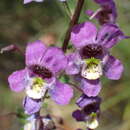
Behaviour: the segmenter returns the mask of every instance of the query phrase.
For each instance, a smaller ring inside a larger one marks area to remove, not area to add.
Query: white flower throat
[[[91,113],[89,116],[89,118],[86,122],[86,124],[87,128],[94,129],[96,129],[99,125],[98,119],[97,118],[97,114],[95,113]]]
[[[39,99],[43,97],[47,89],[47,84],[43,79],[39,77],[34,77],[36,78],[31,78],[31,80],[27,88],[26,87],[26,92],[28,96],[34,99]]]
[[[103,72],[102,71],[102,64],[100,60],[92,57],[93,58],[85,59],[84,62],[81,73],[81,75],[85,78],[89,80],[95,80],[101,77]]]

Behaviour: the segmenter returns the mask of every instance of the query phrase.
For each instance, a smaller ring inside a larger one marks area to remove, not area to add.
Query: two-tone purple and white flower
[[[115,0],[94,0],[95,2],[101,6],[101,8],[100,8],[95,12],[91,10],[87,10],[86,13],[86,14],[90,16],[90,19],[96,18],[101,25],[108,23],[116,23],[117,14],[116,5],[114,1]]]
[[[119,28],[118,26],[111,24],[107,24],[103,25],[98,31],[94,24],[90,22],[86,22],[75,26],[72,31],[71,36],[71,41],[74,46],[75,46],[76,50],[75,52],[68,55],[68,64],[66,69],[66,73],[70,75],[80,75],[81,77],[81,84],[80,86],[84,93],[88,96],[97,96],[99,93],[101,89],[100,77],[104,74],[107,78],[114,80],[118,80],[121,76],[123,71],[123,66],[120,61],[109,54],[109,49],[111,48],[121,40],[125,38],[127,38]]]
[[[67,84],[61,83],[61,82],[57,80],[58,73],[64,70],[67,64],[67,60],[64,54],[60,48],[54,47],[47,47],[40,41],[35,41],[37,42],[29,43],[27,46],[25,55],[26,65],[25,69],[20,70],[12,73],[9,77],[8,80],[10,87],[12,91],[19,92],[23,90],[25,90],[27,96],[24,101],[24,106],[26,113],[31,114],[32,114],[39,111],[41,107],[41,99],[46,95],[44,94],[48,91],[49,94],[54,101],[59,104],[63,105],[68,104],[73,95],[73,91],[71,87]]]
[[[99,123],[98,122],[100,114],[100,110],[101,98],[99,97],[89,97],[83,94],[77,101],[76,104],[81,108],[76,110],[72,113],[72,116],[77,120],[75,121],[80,121],[81,123],[81,121],[86,123],[86,127],[92,129],[93,129],[97,128]]]
[[[43,2],[45,0],[24,0],[24,4],[25,4],[29,3],[33,1],[38,2]],[[58,1],[64,2],[67,0],[60,0]]]

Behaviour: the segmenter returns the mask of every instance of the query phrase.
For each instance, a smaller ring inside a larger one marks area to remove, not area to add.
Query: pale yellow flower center
[[[38,94],[44,86],[45,84],[45,82],[42,78],[38,77],[39,78],[34,78],[33,81],[32,90],[36,91]]]
[[[102,65],[100,60],[99,59],[91,58],[90,59],[86,59],[85,58],[84,63],[81,74],[84,78],[91,80],[94,80],[100,78],[100,77],[102,74]]]
[[[39,99],[43,97],[47,89],[47,84],[43,79],[39,77],[34,77],[36,78],[32,78],[32,80],[28,87],[26,88],[26,92],[28,96],[34,99]]]

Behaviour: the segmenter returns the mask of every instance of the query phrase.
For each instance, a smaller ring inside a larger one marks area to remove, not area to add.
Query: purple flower
[[[67,64],[67,60],[64,54],[60,48],[54,47],[49,47],[47,48],[41,41],[37,41],[33,43],[29,43],[27,46],[25,55],[26,65],[25,69],[14,72],[9,76],[8,80],[10,87],[12,91],[19,92],[23,90],[25,90],[27,97],[24,102],[25,111],[29,114],[31,114],[37,112],[40,108],[41,104],[41,100],[44,96],[48,89],[49,94],[54,101],[59,104],[62,105],[68,104],[73,95],[73,91],[71,87],[67,84],[62,83],[57,80],[56,78],[58,75],[58,73],[64,70]]]
[[[90,22],[86,22],[75,26],[72,31],[71,36],[71,41],[74,46],[75,46],[76,50],[75,52],[68,55],[68,64],[66,69],[66,73],[70,75],[77,75],[77,74],[81,76],[81,87],[84,92],[87,96],[97,96],[100,91],[101,87],[101,84],[99,79],[103,74],[109,78],[109,79],[116,80],[120,79],[121,76],[123,71],[123,66],[120,61],[109,54],[109,49],[111,48],[122,39],[127,38],[119,28],[118,26],[111,24],[106,24],[102,26],[98,31],[96,27],[96,26]]]
[[[24,0],[24,4],[25,4],[29,3],[33,1],[38,2],[43,2],[45,0]],[[60,0],[58,1],[64,2],[67,0]]]
[[[89,97],[83,94],[77,101],[77,105],[81,108],[80,110],[78,109],[74,111],[72,115],[76,120],[77,121],[82,121],[86,122],[87,127],[91,129],[95,129],[98,125],[98,121],[100,114],[100,110],[101,98],[99,97]]]
[[[96,3],[100,4],[101,8],[99,9],[95,12],[94,12],[91,10],[87,10],[86,13],[87,15],[91,16],[90,19],[95,18],[96,18],[101,25],[103,24],[110,23],[116,23],[117,14],[115,2],[112,0],[95,0]]]

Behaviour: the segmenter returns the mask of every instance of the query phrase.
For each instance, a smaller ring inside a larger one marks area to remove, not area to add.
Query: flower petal
[[[8,78],[9,85],[12,91],[18,92],[22,91],[25,87],[25,82],[26,84],[25,77],[27,72],[26,69],[22,69],[24,70],[20,70],[12,73]]]
[[[41,64],[47,68],[54,73],[58,72],[65,69],[65,68],[67,64],[67,59],[61,49],[56,47],[52,47],[48,48],[42,60],[41,59]]]
[[[35,113],[39,111],[42,105],[42,103],[40,99],[36,100],[32,99],[28,97],[25,97],[24,102],[23,100],[23,105],[25,110],[25,114],[26,113],[30,115]]]
[[[30,3],[30,2],[34,1],[38,2],[42,2],[44,0],[24,0],[24,4]]]
[[[24,0],[24,4],[26,4],[32,2],[34,0]]]
[[[68,1],[66,0],[58,0],[62,2]]]
[[[115,2],[111,0],[110,2],[110,0],[108,1],[105,2],[105,1],[101,3],[99,3],[101,7],[102,8],[100,8],[95,12],[90,11],[92,10],[89,10],[86,12],[90,17],[91,15],[90,20],[92,19],[95,18],[98,20],[99,24],[104,25],[102,24],[110,23],[114,23],[115,25],[116,22],[117,14]]]
[[[86,115],[80,110],[76,109],[78,110],[75,110],[72,114],[73,118],[77,119],[75,120],[78,121],[85,121],[85,119]]]
[[[114,0],[93,0],[97,3],[100,4],[104,4],[112,2]]]
[[[32,43],[30,43],[27,45],[26,52],[26,65],[29,66],[33,65],[40,64],[40,62],[42,58],[43,57],[46,50],[46,46],[40,41],[38,40]]]
[[[114,58],[113,56],[109,56],[108,60],[105,66],[104,67],[104,73],[109,79],[116,80],[120,79],[123,72],[124,68],[122,64],[119,60]]]
[[[92,10],[86,10],[85,12],[88,16],[92,16],[94,13],[94,11]]]
[[[82,94],[78,100],[77,99],[76,103],[80,108],[84,108],[84,107],[89,105],[92,104],[97,104],[95,103],[100,104],[101,102],[101,98],[97,96],[95,97],[89,97],[84,94]]]
[[[52,98],[57,104],[64,105],[68,104],[73,96],[73,89],[67,84],[62,83],[58,81],[56,81],[56,83],[53,89],[49,91],[50,94]]]
[[[93,96],[97,96],[99,93],[101,89],[101,84],[99,79],[97,80],[92,80],[82,79],[81,83],[81,87],[85,94],[89,97]]]
[[[93,44],[95,41],[97,33],[97,29],[95,25],[93,23],[89,22],[86,22],[75,26],[74,27],[71,34],[71,41],[73,45],[77,48],[80,48],[88,44]]]
[[[68,55],[67,54],[68,65],[67,63],[66,72],[67,74],[72,75],[78,74],[80,71],[80,63],[81,59],[78,53],[72,53]]]
[[[117,25],[111,24],[106,24],[103,26],[102,27],[99,31],[97,39],[98,43],[99,43],[106,48],[111,48],[117,43],[121,40],[125,38],[126,38],[123,33],[119,28]]]

